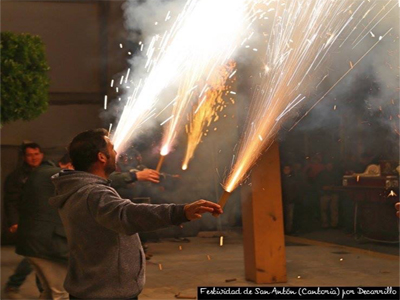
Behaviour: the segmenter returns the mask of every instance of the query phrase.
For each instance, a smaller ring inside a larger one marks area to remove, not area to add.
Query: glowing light
[[[182,124],[182,119],[192,98],[197,92],[196,90],[189,91],[199,84],[202,84],[197,89],[201,90],[204,84],[200,82],[203,78],[211,76],[215,68],[225,64],[232,56],[238,48],[254,18],[254,14],[249,7],[253,4],[253,0],[188,0],[184,6],[182,11],[177,17],[175,22],[171,22],[171,28],[162,36],[156,34],[143,52],[147,59],[144,67],[146,71],[146,77],[142,78],[135,83],[135,87],[122,113],[112,140],[117,151],[121,151],[145,121],[155,116],[155,107],[161,92],[173,83],[178,83],[180,87],[177,93],[178,97],[173,107],[173,118],[166,127],[162,144],[171,149],[178,130]],[[142,51],[144,46],[140,41]]]
[[[224,184],[225,190],[229,192],[233,191],[239,184],[264,150],[268,149],[272,144],[281,124],[293,109],[307,99],[308,91],[315,87],[315,81],[322,77],[320,73],[326,71],[332,58],[332,54],[338,51],[339,45],[351,35],[356,32],[355,28],[368,13],[380,5],[389,5],[382,18],[377,18],[379,23],[393,8],[392,4],[381,4],[377,1],[368,2],[364,1],[321,1],[315,0],[293,1],[277,1],[271,0],[267,2],[276,4],[274,9],[265,8],[264,14],[269,17],[269,22],[263,21],[267,33],[264,55],[264,72],[260,72],[261,84],[256,87],[251,104],[245,130],[240,142],[236,160]],[[355,63],[350,62],[350,69],[336,82],[332,88],[357,65],[362,58],[372,50],[376,43]],[[366,26],[359,26],[363,32],[369,33],[377,25],[371,23]],[[356,37],[356,45],[363,39]],[[259,46],[259,53],[263,52]],[[284,6],[278,5],[285,2]],[[320,82],[325,79],[326,75]],[[323,99],[324,95],[318,102]]]
[[[206,127],[210,126],[211,122],[215,122],[219,119],[218,112],[222,110],[226,102],[222,97],[227,88],[226,83],[229,76],[236,65],[233,61],[224,67],[218,68],[210,78],[209,83],[209,87],[203,97],[199,98],[198,104],[194,108],[194,113],[192,112],[189,116],[189,123],[186,127],[186,131],[188,138],[187,146],[182,168],[182,170],[184,165],[187,169],[189,162],[192,158],[197,147],[200,142]]]
[[[107,96],[106,94],[104,97],[104,110],[108,109],[107,108],[108,101]]]
[[[233,55],[245,36],[252,21],[252,14],[250,4],[254,1],[240,0],[221,0],[217,1],[207,0],[198,1],[190,17],[182,30],[188,33],[179,48],[179,52],[175,53],[176,56],[186,56],[184,67],[177,94],[177,99],[173,107],[172,113],[173,117],[166,127],[163,136],[162,145],[167,145],[170,149],[174,144],[178,131],[183,127],[184,117],[186,114],[189,106],[199,91],[201,95],[208,86],[210,79],[217,71],[219,67],[224,66]],[[182,53],[182,49],[187,49],[193,46],[188,53]],[[208,20],[204,23],[205,18]]]
[[[169,152],[169,150],[167,146],[164,146],[164,148],[163,146],[160,152],[160,153],[162,156],[166,156]]]

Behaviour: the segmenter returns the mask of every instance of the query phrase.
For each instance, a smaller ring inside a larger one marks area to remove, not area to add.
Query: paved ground
[[[242,240],[240,234],[230,233],[224,240],[224,246],[220,247],[218,238],[189,238],[190,243],[176,242],[170,238],[157,243],[149,243],[149,250],[154,256],[147,264],[147,284],[139,299],[175,299],[175,295],[179,293],[188,296],[196,296],[196,286],[254,286],[254,284],[245,280],[244,275]],[[286,286],[399,286],[399,261],[398,256],[354,248],[313,241],[298,237],[287,237],[286,255],[287,259],[287,283],[277,285]],[[2,255],[1,260],[1,281],[2,287],[20,259],[13,251],[13,247],[7,246],[1,248]],[[35,299],[38,295],[34,283],[34,278],[32,274],[21,289],[20,294],[23,299]],[[237,279],[226,284],[225,279]],[[5,299],[4,294],[1,299]]]

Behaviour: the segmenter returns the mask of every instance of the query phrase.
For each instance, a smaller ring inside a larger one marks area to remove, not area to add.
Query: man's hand
[[[395,207],[397,211],[396,213],[397,217],[399,217],[400,219],[400,202],[397,202],[395,205]]]
[[[159,172],[155,171],[157,170],[147,169],[142,170],[144,171],[140,171],[136,172],[136,174],[138,181],[149,181],[155,183],[159,183]]]
[[[203,200],[198,200],[198,201],[185,205],[184,209],[186,217],[189,220],[193,220],[201,218],[203,214],[209,212],[210,214],[211,212],[214,217],[218,217],[219,215],[223,213],[222,209],[220,205],[209,201]]]
[[[9,230],[12,234],[13,233],[17,232],[18,226],[18,224],[15,224],[13,225],[9,228]]]

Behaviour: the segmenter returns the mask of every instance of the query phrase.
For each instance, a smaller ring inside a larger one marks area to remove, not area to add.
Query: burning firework
[[[196,91],[200,91],[199,96],[200,101],[207,99],[207,91],[213,87],[209,83],[210,79],[217,72],[221,66],[225,66],[236,50],[241,44],[249,27],[254,19],[255,14],[251,12],[250,5],[254,1],[242,0],[226,0],[216,1],[204,0],[198,2],[193,14],[190,24],[186,29],[199,33],[191,36],[194,46],[188,56],[183,72],[183,79],[180,83],[179,89],[174,104],[171,117],[168,120],[163,137],[161,155],[169,153],[179,130],[182,126],[183,121],[190,103]],[[207,17],[207,22],[203,22],[206,15]]]
[[[226,66],[218,70],[211,78],[208,90],[204,93],[205,95],[199,98],[198,104],[194,108],[189,117],[189,125],[186,125],[186,132],[188,136],[188,139],[186,152],[182,167],[183,170],[186,170],[189,162],[193,156],[196,149],[201,140],[204,132],[204,128],[208,127],[213,121],[215,122],[219,119],[218,112],[222,111],[226,103],[226,102],[222,97],[227,89],[226,83],[228,78],[232,78],[236,64],[232,61]]]
[[[123,150],[125,144],[132,135],[145,121],[155,116],[156,112],[155,106],[159,95],[165,88],[170,86],[174,83],[178,83],[180,87],[175,98],[166,106],[173,105],[172,115],[162,124],[167,124],[162,145],[162,156],[168,154],[173,143],[189,103],[195,90],[206,90],[206,85],[200,83],[202,81],[206,83],[216,68],[227,63],[242,41],[246,30],[255,19],[254,14],[249,8],[253,2],[252,0],[188,0],[181,13],[169,31],[162,36],[157,35],[153,38],[147,51],[147,61],[145,67],[147,71],[147,77],[139,80],[136,84],[134,89],[126,104],[113,137],[114,144],[117,151]]]
[[[267,38],[264,66],[261,82],[253,97],[245,132],[241,140],[236,161],[225,183],[225,190],[230,193],[235,189],[264,150],[270,147],[279,129],[281,123],[289,113],[293,109],[306,99],[306,91],[310,89],[321,72],[322,67],[326,68],[330,54],[336,51],[356,32],[358,27],[363,28],[362,32],[368,32],[377,25],[371,22],[365,27],[360,25],[364,19],[383,5],[377,1],[335,1],[301,0],[288,1],[265,1],[265,11],[260,15],[263,19],[271,21],[269,32],[265,34]],[[398,5],[396,1],[383,2],[385,8],[379,10],[373,18],[379,21]],[[377,42],[362,56],[358,62],[385,36],[375,37]],[[356,66],[356,62],[335,85]],[[356,37],[355,41],[360,42],[360,38]]]

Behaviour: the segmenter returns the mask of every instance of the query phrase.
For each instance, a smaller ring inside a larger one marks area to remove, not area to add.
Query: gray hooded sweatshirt
[[[56,196],[50,199],[50,204],[58,209],[66,232],[70,254],[68,271],[64,286],[67,291],[72,295],[79,298],[99,299],[104,298],[129,298],[137,296],[142,290],[145,282],[145,256],[137,233],[143,231],[149,231],[172,225],[177,225],[187,221],[184,211],[184,205],[166,204],[161,205],[141,204],[134,204],[130,200],[122,199],[114,189],[109,186],[110,182],[98,176],[85,172],[65,170],[51,177],[56,188]]]

